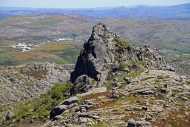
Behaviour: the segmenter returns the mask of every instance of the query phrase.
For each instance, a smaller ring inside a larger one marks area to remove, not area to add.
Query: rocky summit
[[[164,59],[156,54],[149,46],[145,46],[138,49],[133,47],[127,42],[123,40],[121,40],[117,34],[116,34],[108,27],[104,24],[100,23],[93,27],[92,33],[90,38],[84,43],[83,48],[81,51],[76,64],[75,69],[71,74],[71,80],[75,85],[70,93],[87,92],[91,87],[92,89],[92,85],[90,85],[91,78],[96,81],[98,82],[96,86],[101,86],[107,77],[111,67],[114,65],[115,69],[117,70],[119,66],[119,62],[123,62],[123,64],[130,65],[132,61],[134,63],[132,64],[143,63],[146,68],[151,68],[149,67],[160,69],[171,69],[166,63]],[[126,67],[125,70],[129,70]],[[80,84],[83,83],[83,85]]]
[[[164,58],[160,57],[151,47],[147,45],[143,47],[137,48],[132,46],[127,42],[123,40],[108,27],[104,23],[99,23],[93,27],[91,37],[84,44],[79,56],[74,70],[71,74],[70,80],[75,84],[70,91],[72,97],[68,98],[51,110],[50,115],[50,121],[42,126],[54,127],[52,126],[84,127],[88,126],[123,127],[169,127],[169,126],[173,127],[177,126],[186,127],[190,125],[190,94],[189,77],[177,75],[174,69],[165,62]]]

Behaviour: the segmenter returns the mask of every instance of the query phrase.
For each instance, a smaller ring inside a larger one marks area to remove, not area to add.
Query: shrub
[[[131,63],[133,68],[134,68],[138,67],[138,63],[136,61],[132,60]]]
[[[38,109],[41,105],[40,101],[38,100],[34,103],[33,108],[33,110],[34,112],[38,110]]]
[[[71,88],[73,85],[73,84],[69,82],[65,84],[61,84],[59,83],[55,84],[52,88],[48,90],[48,92],[42,95],[40,99],[36,99],[36,100],[26,104],[22,104],[21,108],[18,108],[18,109],[14,111],[16,117],[16,121],[18,122],[22,119],[25,119],[29,114],[37,117],[41,120],[46,120],[48,118],[50,110],[55,106],[65,99],[65,97],[63,95],[64,92],[68,92]],[[30,110],[33,109],[32,111]]]
[[[144,66],[146,65],[146,61],[142,60],[143,61],[139,61],[139,65],[140,64]]]
[[[40,111],[38,116],[40,120],[42,120],[48,117],[49,115],[49,111],[45,110],[47,109],[44,109],[40,110]]]
[[[68,84],[62,84],[58,83],[53,86],[48,92],[48,96],[49,94],[53,100],[57,100],[57,101],[61,99],[63,99],[63,93],[69,91],[73,85],[71,82],[66,83]]]
[[[23,106],[14,114],[16,114],[16,118],[18,122],[19,121],[22,119],[26,118],[29,113],[29,108],[31,107],[27,106]]]
[[[119,70],[122,71],[123,71],[126,66],[126,63],[124,62],[119,62]]]

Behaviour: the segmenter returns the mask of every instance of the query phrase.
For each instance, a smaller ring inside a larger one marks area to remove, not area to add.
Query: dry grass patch
[[[153,122],[154,127],[155,126],[166,127],[172,126],[170,127],[189,127],[190,123],[190,119],[189,115],[183,115],[186,113],[183,111],[179,111],[181,112],[169,112],[168,116],[169,116],[168,118],[161,120]]]
[[[106,92],[102,92],[88,95],[81,97],[81,101],[79,102],[83,102],[85,100],[95,99],[97,101],[101,101],[101,102],[98,107],[92,109],[97,109],[101,108],[112,107],[116,105],[120,105],[120,102],[116,102],[118,101],[115,99],[111,99],[111,92],[109,91],[104,91]],[[107,97],[101,100],[100,98],[97,98],[101,96],[105,96]]]
[[[15,52],[5,53],[8,55],[14,56],[14,59],[12,60],[17,61],[28,60],[30,58],[36,59],[49,58],[58,58],[58,56],[51,54],[44,53],[42,52],[36,52],[30,51],[32,52]]]
[[[81,98],[83,103],[84,100],[97,99],[98,99],[99,96],[104,96],[111,97],[111,92],[109,91],[104,91],[106,92],[94,93],[96,94],[91,94],[84,96]]]
[[[57,44],[46,44],[48,45],[43,45],[37,48],[36,50],[43,51],[51,51],[62,50],[70,48],[72,48],[72,46],[71,45]]]

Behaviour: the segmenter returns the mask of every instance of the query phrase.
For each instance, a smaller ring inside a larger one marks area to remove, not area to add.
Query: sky
[[[42,8],[89,8],[104,7],[108,7],[125,6],[144,5],[164,5],[166,6],[171,5],[175,5],[187,3],[190,3],[190,0],[0,0],[0,6],[9,7],[23,7]]]

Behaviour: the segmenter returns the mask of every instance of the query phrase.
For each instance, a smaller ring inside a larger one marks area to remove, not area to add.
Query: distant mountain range
[[[150,6],[142,5],[131,7],[124,7],[124,6],[112,8],[102,8],[82,9],[56,9],[26,8],[18,8],[4,7],[0,7],[0,19],[4,19],[13,16],[20,16],[32,14],[43,15],[57,15],[72,16],[79,17],[84,16],[82,17],[101,18],[114,18],[126,20],[175,20],[186,21],[190,21],[190,3],[186,4],[171,6]]]

